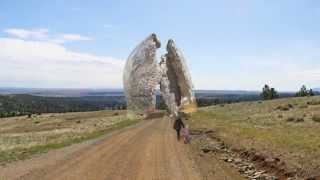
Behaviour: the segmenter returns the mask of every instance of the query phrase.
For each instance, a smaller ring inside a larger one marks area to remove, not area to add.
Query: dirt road
[[[79,144],[58,150],[51,151],[47,154],[43,155],[24,161],[16,162],[0,168],[0,179],[15,179],[50,180],[54,179],[91,180],[99,179],[116,180],[135,179],[142,180],[163,179],[192,180],[203,179],[204,176],[199,175],[198,167],[188,151],[187,145],[177,141],[169,119],[165,117],[145,121],[133,127],[109,135],[94,141]],[[217,169],[217,179],[238,179],[233,176],[231,177],[223,171]]]
[[[77,180],[84,179],[150,179],[190,179],[195,180],[200,178],[191,160],[189,160],[185,151],[185,145],[176,141],[168,118],[159,119],[147,120],[137,126],[111,136],[87,146],[75,148],[78,150],[65,150],[70,152],[58,152],[45,155],[47,157],[42,157],[8,166],[0,169],[0,174],[6,179],[73,179]]]

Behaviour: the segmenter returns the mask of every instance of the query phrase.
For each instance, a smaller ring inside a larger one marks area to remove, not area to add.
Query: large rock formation
[[[128,58],[125,67],[123,79],[125,92],[127,100],[127,106],[129,113],[147,114],[155,109],[156,97],[156,88],[157,84],[160,84],[160,89],[161,93],[170,113],[173,115],[177,116],[179,111],[187,112],[192,112],[197,108],[193,91],[193,87],[188,69],[184,58],[180,50],[176,48],[173,40],[169,40],[167,46],[167,53],[161,57],[161,61],[158,66],[156,59],[156,49],[160,47],[160,43],[154,33],[148,37],[135,48]]]
[[[144,114],[155,109],[156,99],[156,86],[159,82],[160,76],[158,67],[156,59],[156,49],[160,47],[160,43],[157,38],[155,34],[152,34],[139,44],[128,57],[124,70],[123,81],[124,88],[127,101],[127,109],[136,113],[140,113]]]
[[[167,60],[165,56],[162,56],[161,59],[159,66],[160,64],[160,71],[161,75],[160,84],[160,91],[164,101],[168,108],[170,114],[177,116],[178,114],[178,105],[176,102],[176,97],[175,92],[172,87],[173,86],[177,84],[170,81],[170,80],[168,75],[170,71],[169,71],[171,68],[168,69],[167,62]]]
[[[162,58],[162,62],[166,64],[166,71],[165,71],[167,78],[163,78],[161,84],[168,84],[169,90],[162,91],[163,96],[168,98],[168,103],[172,103],[172,96],[174,96],[175,101],[175,105],[178,106],[179,110],[187,113],[192,112],[196,110],[196,101],[193,90],[193,86],[189,72],[186,63],[185,59],[182,54],[182,53],[176,46],[173,40],[169,39],[167,46],[167,53]],[[169,109],[172,113],[177,113],[176,108],[171,105],[167,104]],[[165,94],[169,91],[169,95]],[[172,107],[172,109],[169,108]]]

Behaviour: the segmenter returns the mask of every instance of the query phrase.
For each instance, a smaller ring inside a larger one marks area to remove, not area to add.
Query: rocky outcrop
[[[178,105],[176,102],[176,92],[172,90],[173,83],[169,80],[168,74],[169,70],[167,66],[166,57],[164,56],[161,57],[160,66],[161,75],[160,84],[160,91],[164,101],[168,108],[169,113],[175,116],[179,115],[178,114]],[[174,84],[176,84],[175,82]]]
[[[161,57],[161,60],[158,66],[156,59],[156,52],[157,48],[160,48],[160,43],[155,34],[152,34],[139,44],[133,51],[128,58],[125,67],[123,78],[124,88],[127,101],[127,107],[130,112],[147,114],[155,109],[156,97],[156,88],[157,84],[160,84],[160,90],[164,100],[171,114],[177,116],[179,111],[182,111],[187,113],[195,111],[196,105],[191,78],[184,58],[180,50],[175,45],[174,41],[169,39],[167,46],[167,53]]]
[[[169,39],[167,46],[167,53],[164,57],[166,64],[167,69],[166,73],[168,78],[169,89],[170,93],[173,93],[175,98],[175,103],[179,108],[179,110],[187,113],[192,112],[196,110],[196,101],[193,90],[193,86],[189,72],[189,71],[187,67],[185,59],[182,54],[182,53],[176,46],[173,40]],[[170,107],[169,104],[168,107]]]
[[[140,113],[144,114],[155,109],[156,99],[156,86],[159,82],[160,78],[160,75],[156,58],[156,49],[160,47],[160,43],[157,38],[155,34],[149,36],[136,47],[129,56],[126,63],[123,76],[123,82],[127,103],[127,109],[132,112],[136,113]]]

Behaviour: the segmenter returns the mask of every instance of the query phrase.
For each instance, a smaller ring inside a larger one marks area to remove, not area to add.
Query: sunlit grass
[[[301,158],[306,162],[320,162],[320,125],[315,117],[320,117],[320,104],[314,102],[320,102],[320,97],[307,97],[303,98],[293,98],[259,102],[249,102],[229,104],[222,106],[213,106],[204,108],[200,108],[198,112],[191,114],[191,124],[193,128],[210,128],[215,130],[218,136],[224,140],[225,142],[238,148],[248,149],[253,148],[263,152],[266,150],[270,152],[287,155],[294,154]],[[295,121],[288,121],[287,118],[293,118]],[[278,107],[289,107],[287,108],[280,108]],[[292,157],[293,159],[297,157]]]
[[[0,124],[4,125],[0,129],[0,162],[4,163],[16,160],[25,159],[35,154],[44,153],[52,149],[57,149],[77,143],[96,138],[114,130],[120,129],[134,124],[139,121],[136,119],[127,119],[124,112],[102,111],[98,111],[96,112],[78,113],[52,114],[42,115],[32,119],[26,118],[8,118],[3,120]],[[39,123],[34,123],[36,121]]]

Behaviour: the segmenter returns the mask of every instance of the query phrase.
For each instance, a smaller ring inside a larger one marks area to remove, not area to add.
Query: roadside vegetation
[[[49,150],[56,149],[99,137],[109,132],[132,125],[138,122],[138,120],[132,119],[131,120],[127,119],[124,111],[106,111],[87,112],[75,113],[53,114],[34,115],[30,118],[26,117],[17,117],[0,119],[0,163],[2,164],[16,160],[20,160],[25,159],[33,155],[48,152]]]
[[[292,172],[297,172],[319,175],[320,169],[320,138],[319,134],[320,130],[320,96],[307,97],[302,97],[264,101],[246,102],[213,106],[201,108],[196,113],[192,114],[189,122],[194,129],[209,129],[213,130],[216,136],[233,149],[243,150],[247,150],[263,154],[267,157],[279,158],[286,163],[285,168]]]

